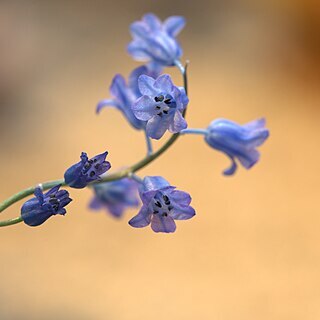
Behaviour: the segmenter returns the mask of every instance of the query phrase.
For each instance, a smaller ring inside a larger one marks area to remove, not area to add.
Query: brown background
[[[213,118],[224,117],[243,123],[262,116],[267,118],[271,136],[262,149],[261,162],[249,172],[242,169],[232,178],[224,178],[220,172],[229,164],[226,157],[208,148],[199,137],[183,137],[169,151],[139,174],[163,175],[173,184],[191,193],[198,214],[193,220],[178,222],[178,231],[174,235],[155,234],[148,228],[139,230],[128,227],[127,221],[135,214],[134,210],[127,212],[124,220],[116,221],[103,212],[92,213],[86,208],[91,195],[91,190],[72,190],[73,201],[66,216],[53,218],[41,227],[30,228],[22,224],[0,230],[0,319],[134,319],[305,320],[320,320],[320,247],[319,176],[320,30],[320,10],[317,1],[34,1],[0,1],[0,168],[1,179],[0,198],[4,199],[22,188],[44,181],[60,178],[67,166],[76,161],[81,151],[85,150],[91,155],[109,149],[113,170],[141,159],[145,152],[143,135],[128,126],[119,112],[109,109],[96,116],[94,111],[97,101],[108,96],[108,88],[114,73],[128,74],[137,64],[127,55],[125,48],[130,38],[127,26],[146,12],[154,12],[162,18],[178,13],[186,17],[187,25],[180,38],[185,54],[183,59],[190,59],[190,106],[187,119],[190,127],[205,127]],[[20,203],[1,214],[4,219],[19,215]],[[167,69],[178,83],[182,83],[177,70]]]

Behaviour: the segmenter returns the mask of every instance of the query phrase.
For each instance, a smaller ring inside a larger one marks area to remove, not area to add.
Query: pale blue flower
[[[147,121],[146,128],[146,132],[148,136],[154,139],[160,139],[168,129],[172,133],[176,133],[186,128],[187,127],[187,123],[183,116],[183,112],[189,101],[184,89],[174,86],[170,76],[165,74],[160,76],[156,79],[145,75],[141,75],[138,80],[139,88],[142,95],[138,100],[133,103],[132,108],[134,115],[139,119],[143,121]]]
[[[185,24],[185,19],[180,16],[171,16],[162,23],[160,19],[153,14],[150,13],[143,16],[142,20],[132,23],[130,29],[133,39],[133,40],[128,46],[128,52],[133,58],[139,61],[153,61],[161,64],[165,66],[172,66],[176,64],[176,61],[182,56],[182,50],[179,44],[175,38],[183,28]]]
[[[148,226],[150,224],[153,231],[158,232],[170,233],[176,231],[176,225],[174,220],[186,220],[192,218],[195,214],[195,210],[190,206],[191,198],[189,194],[183,191],[175,190],[175,187],[170,185],[165,179],[159,176],[150,176],[144,178],[140,192],[140,196],[143,203],[142,207],[138,214],[129,221],[129,224],[133,227],[140,228]]]
[[[136,207],[140,204],[137,197],[138,189],[138,183],[132,179],[126,178],[122,178],[124,179],[108,182],[100,183],[93,186],[94,193],[94,197],[89,205],[91,209],[98,210],[104,208],[113,216],[119,219],[123,214],[126,208]]]
[[[210,124],[205,133],[205,140],[212,148],[224,152],[229,157],[232,162],[231,166],[223,172],[226,175],[231,175],[235,173],[237,166],[236,159],[247,169],[251,168],[259,159],[260,154],[255,148],[262,145],[269,135],[269,130],[265,128],[265,119],[260,119],[241,125],[226,119],[217,119]]]

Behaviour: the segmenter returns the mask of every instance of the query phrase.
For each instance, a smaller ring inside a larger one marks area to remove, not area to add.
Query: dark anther
[[[91,166],[91,164],[87,162],[84,166],[84,170],[85,168],[86,170],[90,168]]]
[[[163,195],[163,199],[166,203],[169,199],[167,195]]]
[[[90,163],[88,164],[92,164],[93,162],[93,160],[91,159],[87,161]]]
[[[91,171],[89,175],[91,176],[89,177],[93,177],[95,175],[95,171]]]
[[[163,217],[167,217],[168,215],[165,211],[162,215]]]
[[[169,206],[168,209],[170,211],[174,208],[171,206]]]
[[[165,114],[168,114],[168,110],[163,110],[164,115]]]
[[[156,106],[156,109],[161,109],[161,107],[160,106]]]
[[[55,199],[57,198],[53,198],[49,200],[49,202],[55,210],[56,209],[59,207],[59,200]]]
[[[56,197],[55,194],[50,194],[49,197],[51,198],[55,198]]]
[[[164,98],[164,96],[162,95],[160,95],[156,97],[153,99],[157,102],[162,102]]]
[[[100,165],[98,162],[97,164],[95,164],[94,168],[97,169],[99,169]]]
[[[59,204],[55,204],[51,206],[53,207],[52,208],[56,211],[58,211],[59,207]]]
[[[96,162],[97,162],[97,159],[95,157],[93,161]]]
[[[165,105],[166,104],[170,104],[171,102],[171,98],[167,98],[169,99],[164,100]]]
[[[158,116],[162,116],[162,112],[158,112],[160,113],[157,113]]]
[[[162,207],[161,203],[158,201],[154,203],[156,204],[155,205],[160,208]]]
[[[153,214],[158,214],[160,212],[158,211],[154,211]]]

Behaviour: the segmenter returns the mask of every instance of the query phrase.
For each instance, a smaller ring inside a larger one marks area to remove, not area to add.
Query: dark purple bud
[[[25,223],[30,226],[36,226],[40,225],[53,215],[57,215],[58,214],[63,215],[66,213],[66,209],[64,207],[68,205],[72,200],[69,196],[68,191],[64,190],[59,190],[62,185],[57,185],[44,194],[39,186],[34,191],[35,197],[29,200],[24,203],[21,209],[21,216],[24,222]]]
[[[111,164],[107,161],[105,161],[108,152],[103,153],[96,156],[90,159],[88,159],[86,152],[82,152],[81,157],[81,161],[76,164],[72,166],[65,172],[64,176],[66,184],[74,188],[82,188],[86,187],[88,183],[92,182],[101,178],[100,176],[111,168]]]

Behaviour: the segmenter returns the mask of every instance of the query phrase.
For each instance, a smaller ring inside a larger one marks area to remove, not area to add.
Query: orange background
[[[318,1],[37,1],[0,1],[0,172],[1,176],[0,199],[4,199],[23,188],[48,180],[61,178],[65,169],[77,160],[82,149],[92,156],[107,149],[114,170],[137,161],[146,153],[143,134],[129,127],[120,113],[111,109],[105,110],[98,116],[94,113],[96,102],[109,96],[108,88],[114,73],[128,74],[137,64],[127,55],[125,48],[130,39],[128,25],[147,12],[154,12],[163,18],[178,13],[186,17],[187,25],[179,38],[185,51],[183,58],[191,61],[189,70],[190,98],[188,121],[190,127],[206,127],[213,118],[224,117],[243,123],[265,115],[271,132],[270,138],[260,149],[262,153],[261,161],[250,172],[241,168],[233,178],[222,177],[221,172],[230,164],[225,156],[208,148],[199,136],[184,136],[163,156],[138,174],[142,175],[162,175],[180,189],[190,192],[197,215],[192,220],[179,222],[176,234],[154,234],[149,228],[133,229],[126,223],[137,211],[128,211],[122,221],[115,220],[103,212],[91,212],[86,207],[92,195],[90,190],[71,190],[73,200],[66,216],[53,218],[39,228],[30,228],[22,224],[0,229],[0,319],[102,319],[133,320],[137,319],[302,320],[320,320],[320,234],[319,186],[320,24],[320,11]],[[0,215],[3,219],[18,216],[21,202]],[[166,69],[180,85],[182,80],[176,69]]]

